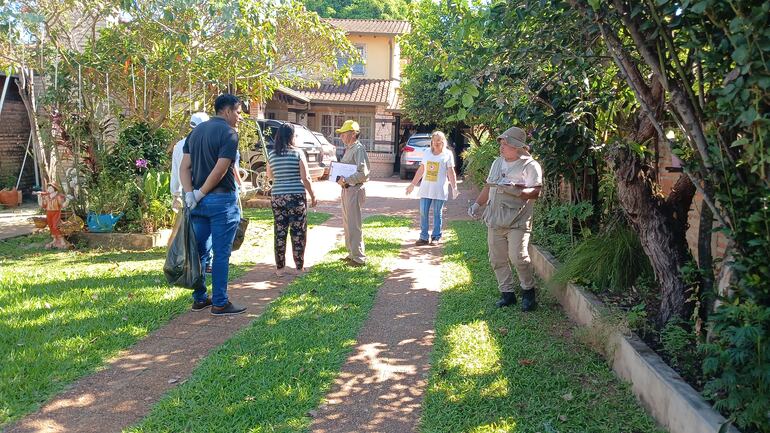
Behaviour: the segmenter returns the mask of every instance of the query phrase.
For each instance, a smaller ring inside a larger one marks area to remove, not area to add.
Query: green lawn
[[[144,421],[128,430],[133,433],[194,432],[305,432],[311,421],[307,413],[315,408],[328,391],[342,364],[354,346],[356,337],[372,306],[375,294],[387,275],[390,262],[399,252],[401,234],[413,223],[409,218],[371,217],[364,222],[364,233],[369,261],[365,267],[351,269],[338,260],[345,253],[341,248],[334,251],[321,263],[313,267],[309,273],[291,283],[282,296],[274,301],[252,325],[237,334],[201,363],[187,382],[173,390],[160,401]]]
[[[493,307],[498,294],[494,276],[487,260],[486,228],[475,222],[452,222],[447,231],[443,268],[442,293],[436,324],[436,338],[428,389],[423,407],[421,429],[422,433],[583,432],[599,433],[638,432],[658,432],[654,421],[643,411],[628,388],[615,377],[604,359],[584,347],[572,337],[573,326],[566,318],[555,300],[540,293],[540,308],[532,313],[522,313],[517,307],[501,309]]]
[[[34,410],[70,382],[102,366],[104,361],[190,308],[189,290],[167,287],[162,271],[166,250],[161,248],[143,252],[91,251],[50,251],[43,248],[48,235],[33,235],[0,242],[0,427]],[[272,215],[270,209],[246,210],[246,215],[252,220],[244,245],[231,258],[231,279],[244,274],[264,249],[272,247]],[[309,216],[310,225],[324,222],[331,215],[311,212]]]

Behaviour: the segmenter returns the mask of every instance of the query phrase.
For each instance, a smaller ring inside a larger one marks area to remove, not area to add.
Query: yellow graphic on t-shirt
[[[438,175],[440,166],[439,162],[431,161],[426,161],[426,174],[425,179],[430,182],[436,182],[438,179]]]

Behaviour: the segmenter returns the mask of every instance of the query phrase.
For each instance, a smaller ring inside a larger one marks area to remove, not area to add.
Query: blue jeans
[[[205,196],[191,212],[191,217],[203,269],[205,269],[210,250],[213,250],[212,271],[212,305],[220,307],[228,304],[227,287],[231,250],[236,231],[240,221],[240,211],[237,205],[237,199],[236,192],[230,193],[213,193]],[[207,289],[193,291],[193,299],[197,302],[205,301],[207,296]]]
[[[441,239],[442,217],[442,210],[446,200],[424,198],[420,198],[420,226],[421,230],[420,235],[420,240],[428,240],[429,222],[429,212],[432,206],[433,210],[433,231],[430,239]]]

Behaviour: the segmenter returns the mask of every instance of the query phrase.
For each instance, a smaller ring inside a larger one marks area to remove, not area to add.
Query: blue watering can
[[[87,216],[87,226],[90,232],[103,233],[112,232],[116,223],[125,214],[122,212],[116,215],[108,214],[97,214],[93,212],[89,212]]]

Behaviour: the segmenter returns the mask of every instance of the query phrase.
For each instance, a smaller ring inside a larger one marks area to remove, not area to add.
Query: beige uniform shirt
[[[528,188],[542,186],[542,169],[539,163],[529,156],[525,156],[511,162],[507,162],[501,157],[497,158],[493,163],[486,181],[490,184],[497,184],[501,186],[490,188],[489,197],[483,218],[489,227],[498,228],[512,228],[531,231],[534,205],[535,199],[522,199],[510,194],[507,185],[521,185]]]
[[[358,140],[353,145],[346,149],[344,154],[340,162],[347,164],[353,164],[357,166],[357,171],[346,179],[346,182],[351,185],[360,185],[369,180],[370,165],[366,151],[363,145]]]

